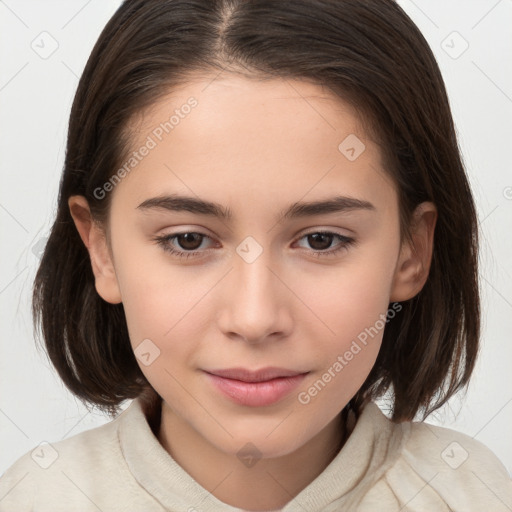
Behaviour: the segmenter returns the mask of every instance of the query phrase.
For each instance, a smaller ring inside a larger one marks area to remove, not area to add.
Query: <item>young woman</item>
[[[512,511],[512,480],[498,458],[480,443],[458,432],[413,421],[419,412],[425,418],[467,384],[474,368],[480,332],[476,211],[461,160],[443,80],[428,44],[406,14],[392,0],[253,0],[126,0],[105,27],[88,61],[73,103],[57,214],[34,285],[34,311],[50,357],[65,384],[79,398],[112,414],[113,422],[25,454],[0,478],[0,510],[53,511],[353,511]],[[393,404],[389,420],[373,401],[389,390]],[[126,399],[134,399],[122,414],[119,407]]]

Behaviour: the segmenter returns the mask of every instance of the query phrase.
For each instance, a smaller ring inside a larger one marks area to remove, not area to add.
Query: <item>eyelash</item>
[[[177,250],[170,245],[170,241],[180,236],[187,234],[195,234],[209,239],[210,237],[202,233],[190,231],[168,235],[157,236],[152,239],[165,251],[179,258],[188,258],[198,256],[209,251],[181,251]],[[301,236],[298,240],[300,240],[308,236],[316,234],[327,235],[332,235],[338,238],[341,243],[338,244],[335,249],[320,251],[321,250],[312,251],[313,255],[317,258],[334,256],[344,249],[347,249],[356,243],[355,239],[329,231],[312,231]]]

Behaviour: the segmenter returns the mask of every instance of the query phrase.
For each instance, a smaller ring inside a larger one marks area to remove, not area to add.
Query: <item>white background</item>
[[[90,413],[66,390],[45,356],[36,349],[30,316],[30,292],[38,261],[38,251],[53,219],[64,156],[67,121],[78,79],[99,33],[120,2],[112,0],[0,0],[0,227],[0,315],[0,474],[22,455],[44,441],[54,442],[107,422],[108,418],[98,413]],[[446,82],[461,146],[477,203],[482,234],[481,273],[484,324],[481,354],[472,383],[465,397],[459,396],[426,421],[461,431],[481,441],[493,450],[512,474],[512,340],[510,334],[512,330],[512,171],[512,0],[415,0],[403,0],[399,2],[424,34],[435,54]],[[32,45],[44,46],[48,51],[53,43],[59,46],[51,56],[43,58],[33,50]],[[465,40],[469,46],[459,57],[453,58],[465,48]]]

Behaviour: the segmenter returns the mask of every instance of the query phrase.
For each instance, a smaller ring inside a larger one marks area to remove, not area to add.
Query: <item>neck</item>
[[[222,502],[248,511],[255,510],[280,510],[315,479],[332,461],[342,448],[350,434],[351,430],[347,427],[348,409],[344,409],[323,430],[295,451],[280,457],[270,458],[263,457],[250,467],[245,467],[236,455],[221,451],[202,436],[185,421],[171,410],[166,403],[162,402],[161,420],[157,437],[162,446],[185,471],[200,485]]]

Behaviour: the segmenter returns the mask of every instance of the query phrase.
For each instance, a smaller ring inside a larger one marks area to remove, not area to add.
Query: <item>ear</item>
[[[112,259],[108,246],[104,231],[92,217],[88,203],[85,197],[81,196],[71,196],[68,201],[70,212],[76,227],[84,244],[88,250],[95,279],[95,287],[99,295],[106,301],[110,303],[115,304],[122,302],[120,290],[118,284]]]
[[[437,210],[433,202],[424,202],[417,207],[413,214],[411,222],[411,231],[412,243],[406,240],[403,242],[396,267],[391,290],[390,302],[398,302],[410,299],[417,295],[423,287],[428,277],[432,258],[435,225],[437,220]]]

